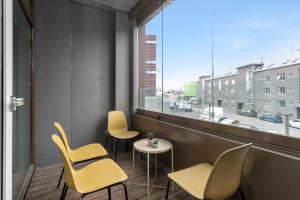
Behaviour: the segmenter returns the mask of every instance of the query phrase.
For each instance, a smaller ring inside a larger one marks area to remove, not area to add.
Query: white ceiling
[[[80,2],[84,4],[94,5],[97,4],[101,4],[105,6],[106,6],[123,11],[128,12],[134,7],[139,0],[76,0],[74,1]]]

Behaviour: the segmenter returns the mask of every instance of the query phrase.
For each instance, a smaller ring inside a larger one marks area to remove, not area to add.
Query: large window
[[[182,0],[168,1],[156,14],[139,26],[139,71],[144,73],[139,73],[139,108],[190,118],[258,130],[270,133],[300,137],[300,130],[293,122],[290,127],[290,121],[300,118],[300,28],[300,2],[289,0],[272,1],[268,0],[240,1],[216,1]]]

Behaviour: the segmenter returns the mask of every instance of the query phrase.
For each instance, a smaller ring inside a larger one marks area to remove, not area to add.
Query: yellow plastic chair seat
[[[73,162],[77,162],[84,161],[95,158],[100,157],[107,156],[108,154],[108,153],[105,148],[101,145],[97,143],[93,143],[93,144],[86,145],[81,147],[74,150],[70,150],[69,153],[70,160]]]
[[[121,139],[128,139],[136,137],[138,134],[139,136],[139,132],[135,131],[124,131],[120,132],[110,133],[110,135],[116,138]]]
[[[83,194],[84,194],[99,190],[120,182],[122,182],[128,179],[128,177],[125,173],[113,160],[109,159],[103,159],[90,164],[83,168],[77,171],[74,177],[76,181],[76,187],[77,191]]]
[[[204,199],[204,191],[210,174],[214,166],[206,163],[202,164],[196,165],[192,167],[178,171],[173,173],[168,173],[168,177],[187,192],[193,196],[198,199]]]

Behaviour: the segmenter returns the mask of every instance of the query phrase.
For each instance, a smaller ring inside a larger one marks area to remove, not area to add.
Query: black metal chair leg
[[[67,185],[63,196],[63,200],[65,199],[68,189],[68,187]]]
[[[128,153],[129,150],[129,139],[127,139],[126,144],[126,149]]]
[[[109,135],[108,131],[106,131],[106,135],[105,144],[105,148],[106,148]]]
[[[128,200],[128,196],[127,187],[123,182],[122,184],[124,188],[125,196],[126,200]]]
[[[66,183],[64,183],[63,189],[61,193],[60,200],[63,200],[64,199],[64,195],[66,188]]]
[[[115,139],[115,157],[114,161],[116,162],[117,158],[117,151],[118,141],[119,140]]]
[[[64,172],[64,168],[63,168],[61,173],[57,187],[57,190],[59,188],[62,178]]]
[[[80,200],[84,200],[83,199],[85,195],[86,194],[82,194],[80,198]]]
[[[238,189],[239,194],[240,193],[242,200],[245,200],[245,196],[243,192],[239,187]]]
[[[112,188],[108,187],[108,192],[109,200],[111,200],[111,189]]]
[[[165,200],[168,200],[169,190],[170,185],[171,181],[169,178],[168,182],[166,192]]]

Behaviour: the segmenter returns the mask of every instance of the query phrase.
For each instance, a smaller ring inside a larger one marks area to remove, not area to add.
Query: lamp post
[[[287,113],[283,114],[282,114],[285,118],[285,133],[288,137],[290,134],[290,128],[289,123],[290,117],[291,115]]]

